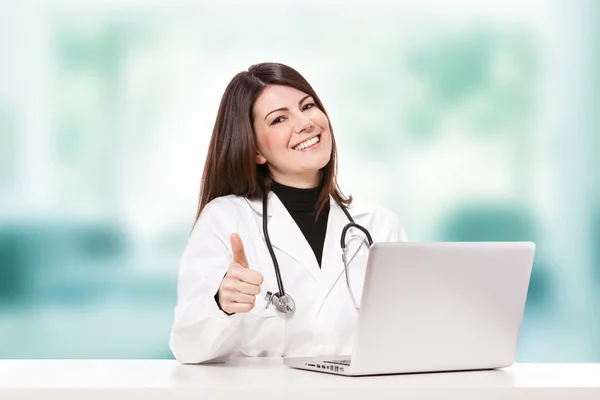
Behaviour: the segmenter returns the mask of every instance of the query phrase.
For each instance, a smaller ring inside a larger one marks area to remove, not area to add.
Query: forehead
[[[256,100],[254,107],[255,113],[259,116],[267,113],[275,109],[283,107],[287,107],[289,108],[298,105],[299,100],[306,96],[307,94],[295,88],[281,85],[270,85],[265,88]]]

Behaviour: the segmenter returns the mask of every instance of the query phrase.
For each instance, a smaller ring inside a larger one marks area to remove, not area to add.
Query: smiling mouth
[[[293,146],[293,150],[301,151],[304,150],[309,149],[320,143],[320,139],[321,135],[318,135],[314,137],[303,142],[302,142],[294,147]]]

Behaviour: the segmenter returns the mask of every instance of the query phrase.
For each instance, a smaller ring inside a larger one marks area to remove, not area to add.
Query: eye
[[[278,117],[276,118],[272,121],[271,125],[276,124],[282,121],[282,117]]]
[[[274,125],[283,121],[283,117],[281,116],[276,118],[271,122],[271,124],[269,125]]]
[[[304,111],[314,107],[316,105],[313,103],[309,103],[307,104],[302,107],[302,111]]]

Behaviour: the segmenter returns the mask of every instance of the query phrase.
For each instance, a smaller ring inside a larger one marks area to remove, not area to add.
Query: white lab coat
[[[278,312],[265,299],[266,291],[277,292],[278,288],[272,260],[267,248],[262,227],[262,201],[230,195],[213,200],[204,209],[192,232],[181,260],[178,279],[178,296],[170,339],[170,347],[176,359],[183,364],[221,361],[237,356],[307,356],[351,354],[354,329],[358,314],[352,303],[345,279],[340,243],[342,229],[349,222],[342,209],[331,199],[321,269],[309,244],[285,207],[272,191],[268,201],[268,233],[280,267],[284,290],[295,299],[296,307],[295,313],[285,315]],[[264,278],[255,306],[249,313],[228,316],[217,307],[214,297],[233,257],[230,244],[230,234],[236,232],[241,237],[250,268],[259,271]],[[395,214],[379,206],[354,204],[348,208],[355,222],[367,228],[375,242],[406,240],[405,232]],[[347,235],[350,282],[356,301],[360,302],[368,249],[362,242],[365,236],[357,229],[350,229]]]

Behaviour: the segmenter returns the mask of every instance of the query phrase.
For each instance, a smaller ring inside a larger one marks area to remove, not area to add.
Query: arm
[[[170,339],[170,347],[176,359],[183,364],[224,361],[234,355],[238,351],[240,343],[239,326],[241,315],[228,315],[221,310],[215,300],[215,296],[233,258],[228,245],[229,235],[216,209],[219,205],[209,204],[203,211],[193,230],[181,260],[178,279],[177,302]]]
[[[397,230],[396,228],[397,234],[397,241],[401,242],[405,242],[408,241],[407,235],[405,230],[403,226],[396,217],[396,222]]]
[[[404,242],[408,241],[407,237],[406,232],[403,226],[400,222],[396,214],[390,211],[389,210],[390,215],[390,219],[392,222],[391,231],[389,232],[389,236],[388,241],[395,242]]]

